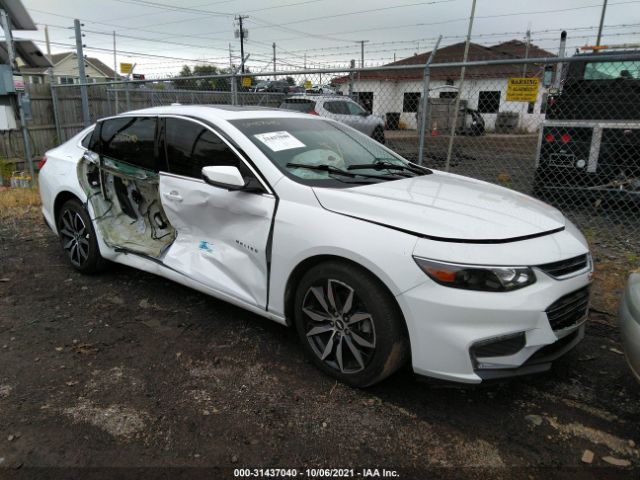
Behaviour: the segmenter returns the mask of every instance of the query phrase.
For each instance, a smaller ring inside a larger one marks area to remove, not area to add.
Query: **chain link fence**
[[[239,75],[221,75],[82,85],[53,85],[51,89],[57,139],[63,141],[83,127],[82,89],[86,88],[90,121],[131,110],[173,104],[217,104],[284,108],[341,121],[380,141],[409,160],[431,167],[496,183],[543,200],[559,208],[589,235],[637,244],[640,231],[640,53],[597,55],[578,55],[566,58],[503,59],[488,61],[437,63],[426,65],[395,64],[389,67],[339,70],[313,70]]]

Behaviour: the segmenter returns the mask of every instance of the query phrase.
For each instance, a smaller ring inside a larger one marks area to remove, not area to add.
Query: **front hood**
[[[433,174],[351,188],[338,189],[314,188],[315,195],[324,209],[438,240],[489,243],[512,241],[562,230],[566,220],[558,210],[533,198],[499,186],[461,176],[439,172]]]

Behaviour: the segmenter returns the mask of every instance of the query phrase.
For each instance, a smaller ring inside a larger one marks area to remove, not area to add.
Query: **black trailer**
[[[540,134],[533,194],[549,201],[566,197],[593,199],[604,201],[640,202],[640,60],[626,61],[609,61],[605,59],[596,61],[588,60],[571,62],[559,92],[548,95],[546,115]],[[617,51],[616,56],[626,53],[639,53]]]

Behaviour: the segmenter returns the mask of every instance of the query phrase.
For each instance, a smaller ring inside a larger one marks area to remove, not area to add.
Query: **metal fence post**
[[[440,42],[442,38],[441,34],[436,43],[424,68],[423,85],[423,89],[421,101],[421,111],[419,141],[418,164],[422,165],[424,161],[424,151],[425,131],[428,127],[427,124],[429,117],[428,111],[429,105],[429,96],[430,74],[430,66],[437,51]]]
[[[237,93],[237,89],[236,72],[234,71],[232,72],[231,81],[231,104],[233,105],[237,105],[238,103]]]
[[[354,74],[353,70],[355,67],[355,61],[353,58],[350,62],[349,84],[348,90],[348,94],[349,98],[353,98],[354,84]]]
[[[457,95],[456,96],[453,119],[448,146],[445,167],[445,171],[449,172],[453,145],[457,121],[460,105],[460,99],[463,93],[463,89],[466,67],[463,65],[461,69],[460,81]],[[476,0],[473,0],[466,41],[463,59],[463,62],[467,63],[471,35],[476,4]]]
[[[131,110],[130,101],[130,91],[128,87],[129,86],[125,86],[125,94],[126,106],[126,110],[129,111]]]
[[[87,83],[87,79],[84,66],[85,59],[84,59],[82,39],[81,26],[79,19],[75,19],[74,22],[76,45],[76,54],[78,58],[78,68],[80,88],[81,100],[84,126],[88,127],[91,123],[89,107],[88,91],[86,83]]]
[[[50,84],[51,92],[54,121],[56,131],[56,135],[58,138],[58,142],[62,143],[66,141],[65,135],[61,123],[59,113],[58,95],[57,88],[53,83]]]

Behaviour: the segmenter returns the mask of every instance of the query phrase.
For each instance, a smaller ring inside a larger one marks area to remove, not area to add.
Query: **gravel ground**
[[[404,478],[470,477],[533,478],[638,478],[640,471],[640,386],[629,373],[611,316],[592,313],[585,340],[546,374],[479,386],[466,386],[419,380],[407,369],[372,389],[358,390],[337,383],[320,373],[304,359],[294,332],[237,308],[152,275],[117,265],[96,277],[82,276],[66,265],[56,239],[36,216],[0,223],[0,478],[28,477],[46,474],[68,478],[73,471],[78,477],[139,475],[142,471],[127,468],[172,467],[170,478],[193,478],[203,473],[208,478],[233,478],[233,467],[336,468],[393,468]],[[223,467],[220,471],[193,467]]]

